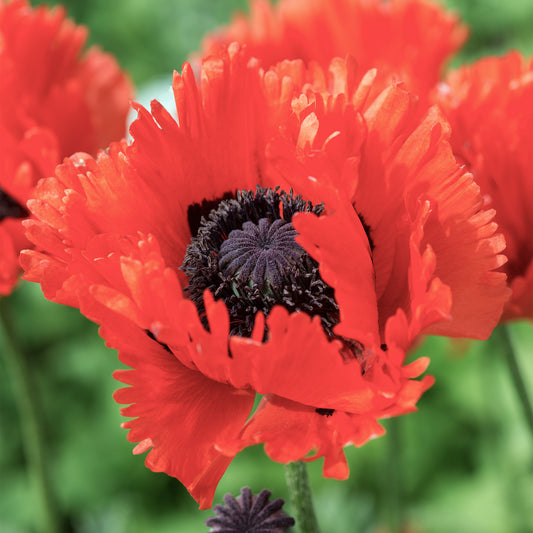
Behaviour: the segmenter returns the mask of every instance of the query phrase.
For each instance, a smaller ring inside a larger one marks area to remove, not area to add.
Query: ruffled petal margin
[[[219,440],[223,441],[237,434],[246,420],[253,405],[255,395],[253,391],[238,390],[231,386],[215,382],[197,371],[191,370],[182,365],[173,354],[151,339],[142,330],[124,321],[108,323],[101,331],[109,346],[119,349],[119,359],[134,370],[116,371],[113,377],[131,386],[117,390],[114,397],[117,402],[131,405],[120,410],[124,416],[136,418],[122,424],[124,428],[129,429],[128,441],[142,443],[135,448],[134,453],[142,453],[149,450],[145,464],[153,471],[164,472],[179,479],[199,502],[201,510],[210,508],[217,484],[234,456],[222,455],[215,445]]]

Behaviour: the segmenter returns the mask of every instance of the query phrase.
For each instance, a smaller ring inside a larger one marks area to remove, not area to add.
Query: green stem
[[[285,465],[285,476],[289,491],[291,503],[294,512],[297,531],[300,533],[319,533],[319,528],[313,506],[310,486],[305,463],[300,461]]]
[[[400,435],[401,423],[401,419],[396,417],[388,420],[386,437],[388,446],[388,457],[385,463],[387,466],[384,478],[386,513],[388,528],[391,533],[398,533],[401,529],[402,522],[401,473]]]
[[[502,334],[502,338],[504,342],[504,350],[505,356],[513,382],[521,404],[525,418],[533,437],[533,409],[531,400],[521,371],[519,365],[515,348],[513,343],[512,336],[509,326],[503,324],[500,328]]]
[[[37,530],[42,533],[55,533],[60,532],[55,503],[53,498],[46,467],[42,430],[38,413],[35,389],[27,359],[23,351],[18,347],[8,311],[8,302],[6,298],[0,298],[0,332],[3,338],[3,354],[13,382],[13,387],[21,424],[22,440],[27,463],[27,467],[39,498],[42,511]]]

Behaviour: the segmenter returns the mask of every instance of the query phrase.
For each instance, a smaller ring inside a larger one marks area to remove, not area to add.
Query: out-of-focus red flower
[[[525,59],[519,52],[511,52],[504,56],[486,58],[452,72],[435,93],[436,101],[442,106],[452,126],[451,142],[454,150],[472,172],[480,186],[487,206],[496,210],[496,219],[506,239],[506,254],[509,260],[502,269],[507,273],[512,295],[504,311],[503,320],[528,317],[533,320],[533,210],[531,204],[533,200],[533,59]]]
[[[138,117],[131,127],[133,144],[114,144],[97,158],[74,156],[56,169],[56,176],[40,182],[29,205],[36,218],[25,223],[36,249],[22,254],[26,280],[40,282],[47,298],[74,306],[101,325],[101,334],[132,370],[116,372],[117,379],[131,386],[116,391],[117,402],[130,405],[121,412],[132,419],[124,424],[137,453],[148,451],[146,466],[179,478],[204,509],[210,506],[217,483],[235,454],[248,445],[264,442],[266,454],[278,462],[324,458],[324,475],[340,479],[349,476],[343,446],[361,445],[385,431],[376,420],[413,411],[421,394],[434,382],[430,375],[415,381],[430,361],[425,357],[405,365],[406,351],[421,332],[486,338],[498,320],[507,290],[504,275],[493,271],[502,263],[503,242],[471,176],[457,164],[448,142],[449,128],[435,107],[421,120],[415,99],[398,86],[391,86],[375,100],[370,99],[375,72],[369,72],[358,85],[353,62],[334,61],[329,72],[307,71],[301,61],[287,61],[264,73],[235,45],[224,57],[205,59],[198,86],[189,64],[173,81],[179,125],[157,101],[152,102],[151,113],[137,104]],[[256,394],[264,395],[258,409],[251,415]]]
[[[332,58],[353,55],[359,66],[359,72],[363,73],[372,68],[378,68],[379,76],[375,88],[380,90],[393,81],[404,82],[406,89],[423,97],[439,81],[442,70],[448,58],[460,48],[467,36],[467,28],[460,23],[456,15],[446,11],[437,3],[427,0],[281,0],[274,5],[269,0],[251,0],[249,16],[237,15],[229,26],[207,36],[203,44],[203,54],[215,53],[233,41],[245,43],[251,56],[258,57],[266,69],[285,59],[301,59],[306,63],[312,61],[317,62],[326,70]]]
[[[0,144],[2,148],[0,152],[0,294],[9,294],[19,274],[18,255],[21,248],[29,246],[19,220],[27,215],[25,205],[37,180],[52,175],[55,167],[64,158],[79,150],[96,155],[97,150],[124,136],[131,92],[130,82],[113,57],[95,48],[81,54],[87,35],[86,29],[66,19],[64,9],[43,7],[33,8],[24,0],[0,1]]]

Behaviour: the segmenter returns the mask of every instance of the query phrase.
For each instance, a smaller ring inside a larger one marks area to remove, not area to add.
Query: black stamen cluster
[[[261,310],[266,316],[275,305],[281,305],[291,312],[302,311],[312,316],[320,315],[325,331],[332,335],[332,330],[339,320],[339,310],[334,297],[334,290],[320,278],[317,263],[294,240],[296,233],[291,224],[293,215],[299,212],[311,212],[319,216],[323,211],[323,205],[314,206],[300,196],[285,193],[278,188],[273,190],[257,186],[256,191],[238,191],[234,199],[221,200],[216,210],[212,210],[207,217],[202,217],[198,232],[188,247],[182,268],[189,278],[188,297],[195,303],[205,327],[208,327],[203,299],[204,289],[209,289],[216,299],[223,299],[230,313],[230,335],[250,336],[253,329],[255,315]]]
[[[276,499],[271,502],[267,501],[272,493],[264,488],[257,496],[251,494],[250,488],[241,488],[241,495],[235,499],[230,493],[223,496],[226,506],[216,505],[213,510],[219,516],[207,518],[206,526],[211,527],[210,532],[227,533],[281,533],[286,532],[288,527],[294,526],[295,522],[293,518],[285,514],[281,509],[284,503],[283,499]]]

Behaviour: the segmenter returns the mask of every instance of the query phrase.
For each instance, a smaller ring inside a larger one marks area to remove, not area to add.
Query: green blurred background
[[[385,532],[400,516],[406,533],[533,533],[533,448],[497,337],[485,343],[471,343],[432,338],[418,352],[432,357],[431,370],[438,382],[419,402],[419,412],[387,422],[389,435],[371,442],[360,449],[346,448],[352,475],[346,482],[322,479],[320,461],[309,465],[319,521],[324,533]],[[64,533],[187,533],[207,531],[203,520],[212,513],[201,511],[178,481],[163,474],[152,473],[144,466],[143,457],[133,456],[117,406],[111,396],[117,385],[110,374],[118,367],[115,353],[105,348],[95,326],[73,310],[45,301],[38,286],[22,282],[13,295],[2,303],[10,310],[23,349],[29,354],[46,435],[47,462],[65,525]],[[246,0],[133,0],[117,2],[66,0],[70,16],[91,28],[90,41],[115,54],[124,68],[128,70],[144,99],[170,84],[172,69],[178,69],[191,51],[197,50],[203,33],[229,21],[233,9],[246,9]],[[0,533],[29,533],[40,508],[25,466],[14,392],[4,359],[0,359]],[[449,0],[471,28],[471,39],[454,64],[517,47],[528,54],[533,51],[533,2],[529,0]],[[236,495],[242,486],[250,486],[255,492],[268,487],[276,497],[287,497],[282,466],[268,460],[260,446],[243,451],[231,464],[218,489],[214,503],[221,502],[226,491]],[[528,387],[533,388],[533,329],[529,323],[513,325],[512,331]]]

